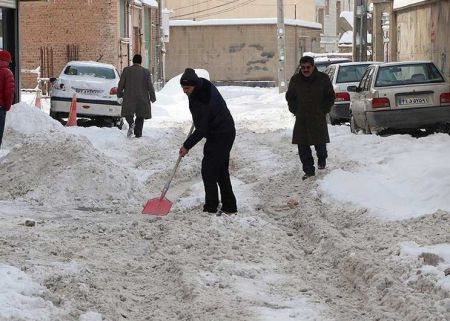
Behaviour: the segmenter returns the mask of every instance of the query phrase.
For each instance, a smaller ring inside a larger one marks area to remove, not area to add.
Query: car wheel
[[[330,116],[330,124],[332,125],[336,125],[340,123],[339,120],[336,119]]]
[[[365,134],[372,134],[372,132],[369,124],[367,118],[366,117],[365,122],[364,126],[365,124],[364,130]]]
[[[353,116],[351,116],[350,121],[350,129],[351,133],[357,134],[359,128],[358,128],[356,124]]]
[[[119,120],[115,122],[115,125],[119,128],[117,129],[122,130],[124,124],[124,120],[125,119],[121,118]]]

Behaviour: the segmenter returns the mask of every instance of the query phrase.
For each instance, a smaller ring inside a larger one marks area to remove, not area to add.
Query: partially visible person
[[[135,54],[132,60],[133,61],[133,65],[124,68],[118,85],[117,98],[123,98],[121,115],[125,118],[129,126],[127,137],[131,137],[134,134],[136,138],[142,137],[144,119],[151,119],[151,103],[155,102],[156,98],[154,88],[149,70],[141,66],[142,60],[142,56],[139,54]]]
[[[290,81],[288,89],[285,96],[288,103],[289,111],[294,114],[296,118],[293,132],[292,143],[298,145],[298,151],[304,173],[302,179],[304,180],[315,175],[315,171],[314,160],[310,146],[314,145],[318,161],[317,160],[318,169],[324,169],[326,166],[326,161],[328,156],[326,144],[330,142],[326,118],[326,114],[330,112],[335,99],[335,93],[329,77],[324,73],[317,70],[314,64],[314,59],[309,56],[303,56],[300,60],[300,68],[301,72],[293,75]]]
[[[188,96],[189,102],[189,108],[192,116],[195,129],[182,145],[179,151],[180,156],[184,157],[202,138],[207,138],[203,150],[204,156],[202,162],[201,172],[205,191],[205,200],[203,211],[211,213],[220,213],[219,211],[229,214],[233,214],[237,212],[237,205],[235,196],[232,187],[229,172],[229,162],[230,154],[236,135],[234,120],[227,106],[225,101],[217,89],[211,82],[204,78],[199,78],[195,71],[190,68],[186,68],[180,80],[184,93]],[[219,208],[218,186],[220,189],[221,201],[222,205],[220,209]]]
[[[5,124],[6,116],[6,112],[9,111],[13,102],[15,89],[15,83],[14,76],[12,72],[9,68],[10,63],[12,62],[11,55],[8,51],[4,50],[0,50],[0,147],[1,147]]]

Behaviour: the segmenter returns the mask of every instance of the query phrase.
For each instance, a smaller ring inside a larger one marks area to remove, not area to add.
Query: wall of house
[[[299,63],[300,58],[303,56],[304,52],[320,52],[320,36],[321,30],[317,29],[311,29],[294,26],[285,26],[285,32],[286,59],[285,67],[286,73],[286,79],[290,79]]]
[[[167,73],[165,78],[169,79],[183,72],[186,67],[199,68],[208,70],[211,80],[216,81],[277,81],[278,75],[278,60],[276,30],[276,24],[270,25],[239,25],[217,26],[171,26],[171,39],[167,47],[166,63]],[[319,30],[308,31],[306,28],[289,26],[286,30],[286,67],[287,75],[294,70],[297,62],[298,48],[295,39],[301,36],[305,36],[307,49],[311,47],[311,39],[318,39],[320,32]]]
[[[450,39],[448,32],[450,29],[450,1],[443,0],[428,4],[402,9],[395,11],[397,32],[396,53],[396,60],[400,61],[409,60],[433,60],[446,76],[450,78]]]
[[[60,0],[53,2],[20,2],[20,34],[21,48],[20,52],[22,69],[34,69],[41,65],[41,56],[44,52],[44,66],[41,66],[44,77],[57,76],[68,59],[78,57],[78,60],[92,60],[116,64],[118,56],[118,35],[119,31],[118,20],[118,1],[87,1],[81,7],[79,1],[67,0]],[[24,88],[34,88],[36,84],[35,76],[23,75],[22,84]],[[68,54],[68,46],[72,50]]]
[[[174,11],[171,15],[171,19],[186,19],[193,20],[240,18],[272,18],[277,17],[277,0],[271,0],[237,1],[229,1],[217,0],[165,0],[165,6]],[[315,21],[315,0],[284,0],[284,14],[286,19],[297,19],[309,21]]]

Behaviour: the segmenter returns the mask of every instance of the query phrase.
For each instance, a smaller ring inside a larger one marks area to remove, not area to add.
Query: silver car
[[[350,105],[351,117],[350,126],[352,132],[362,131],[366,133],[379,133],[386,129],[404,129],[435,128],[440,125],[446,125],[450,123],[450,85],[432,61],[408,61],[406,62],[394,62],[368,66],[358,86],[350,86],[348,90],[355,92]]]
[[[349,108],[351,99],[354,93],[347,90],[348,86],[358,85],[367,67],[373,64],[378,64],[381,62],[372,62],[368,61],[366,62],[354,62],[334,64],[328,66],[324,72],[328,75],[333,86],[336,96],[335,102],[329,114],[330,123],[333,125],[350,121],[350,112]]]
[[[121,127],[123,123],[121,116],[121,105],[118,101],[117,96],[117,88],[120,77],[115,67],[110,64],[88,61],[71,61],[65,65],[59,77],[54,80],[50,93],[50,99],[51,105],[50,112],[50,116],[59,120],[68,116],[73,95],[76,94],[77,104],[77,117],[82,118],[87,118],[95,120],[111,120],[115,126]]]

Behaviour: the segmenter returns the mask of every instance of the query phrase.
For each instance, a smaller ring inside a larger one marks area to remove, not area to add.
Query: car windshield
[[[110,79],[115,79],[116,77],[113,69],[105,67],[95,66],[70,65],[65,68],[64,73],[66,75],[67,75],[90,76],[99,78]]]
[[[336,79],[336,83],[340,83],[359,82],[361,79],[365,71],[370,64],[359,64],[361,65],[340,66],[338,72],[337,78]]]
[[[416,63],[414,64],[408,64],[384,66],[379,68],[375,84],[376,87],[382,87],[404,85],[417,84],[436,83],[445,81],[441,74],[433,63]]]
[[[330,59],[325,60],[321,59],[315,59],[315,65],[318,71],[323,72],[324,72],[327,67],[332,64],[335,64],[347,62],[351,62],[351,60],[344,58],[332,58]],[[299,64],[296,69],[295,73],[299,73],[300,71],[300,64]]]

